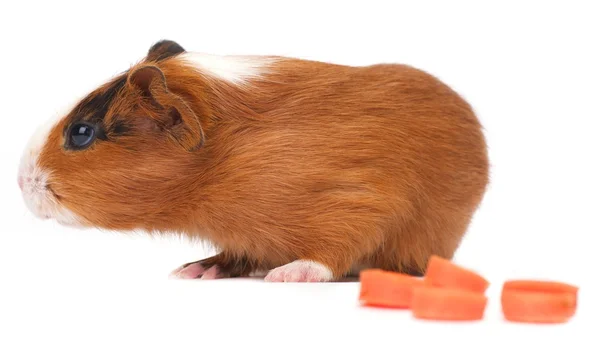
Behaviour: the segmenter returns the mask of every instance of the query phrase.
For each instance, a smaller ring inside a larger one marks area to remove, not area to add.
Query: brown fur
[[[118,93],[104,116],[108,139],[95,142],[87,151],[64,150],[64,130],[78,113],[73,111],[54,128],[40,157],[40,165],[51,170],[51,187],[65,206],[85,219],[83,223],[115,230],[143,228],[149,231],[174,232],[209,240],[223,252],[212,260],[222,268],[231,267],[234,275],[261,269],[270,269],[298,259],[316,260],[331,268],[336,279],[358,266],[377,267],[389,270],[422,273],[431,254],[452,258],[489,183],[486,145],[479,121],[468,104],[455,92],[428,73],[403,65],[381,65],[353,67],[292,59],[279,58],[262,78],[252,80],[242,87],[200,73],[198,69],[187,67],[177,57],[157,61],[144,61],[129,70],[127,83]],[[126,122],[127,134],[111,136],[110,124],[117,121]],[[107,90],[108,85],[95,91],[91,97]]]

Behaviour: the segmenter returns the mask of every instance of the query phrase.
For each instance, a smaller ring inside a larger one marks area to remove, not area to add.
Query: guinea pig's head
[[[18,180],[26,206],[35,216],[45,219],[54,219],[62,224],[99,227],[113,229],[132,229],[169,216],[175,204],[185,198],[190,186],[185,177],[189,173],[191,154],[200,150],[205,138],[200,121],[189,99],[173,91],[161,64],[185,51],[177,44],[170,41],[161,41],[152,47],[144,60],[88,94],[69,111],[43,127],[32,137],[23,154],[19,168]]]

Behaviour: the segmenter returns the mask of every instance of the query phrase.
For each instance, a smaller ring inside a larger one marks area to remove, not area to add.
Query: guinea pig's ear
[[[177,43],[173,41],[169,40],[161,40],[156,43],[150,48],[146,57],[146,61],[150,61],[157,62],[177,55],[185,52],[185,49]]]
[[[202,146],[204,142],[204,133],[199,120],[197,116],[186,102],[181,98],[175,94],[169,91],[166,78],[164,74],[158,67],[151,65],[145,65],[134,69],[129,73],[127,81],[129,86],[133,88],[142,98],[142,100],[154,109],[147,112],[151,119],[162,129],[167,131],[173,139],[188,151],[192,151]]]

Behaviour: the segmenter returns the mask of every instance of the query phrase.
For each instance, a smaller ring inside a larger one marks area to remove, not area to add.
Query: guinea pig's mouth
[[[30,182],[25,184],[23,190],[23,195],[27,208],[38,218],[44,220],[49,219],[53,219],[61,225],[77,225],[80,219],[71,211],[64,206],[63,197],[56,192],[51,183],[48,182],[46,177]]]

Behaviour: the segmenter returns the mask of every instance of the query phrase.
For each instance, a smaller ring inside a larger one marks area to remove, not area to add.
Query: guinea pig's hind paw
[[[305,260],[298,260],[276,268],[270,271],[265,278],[265,281],[270,282],[324,282],[331,281],[333,277],[332,271],[326,266],[318,262]]]
[[[206,269],[202,264],[201,266],[201,261],[195,261],[197,262],[188,263],[182,266],[171,272],[170,277],[178,279],[201,279],[206,280],[219,278],[220,274],[219,269],[216,264]]]

